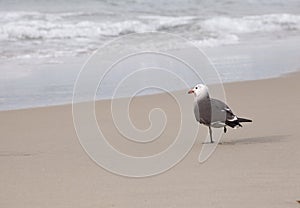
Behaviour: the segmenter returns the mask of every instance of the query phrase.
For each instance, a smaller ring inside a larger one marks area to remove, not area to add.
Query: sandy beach
[[[280,78],[225,84],[227,102],[237,115],[253,119],[253,123],[245,124],[243,128],[231,129],[225,134],[212,157],[204,165],[197,162],[203,139],[202,133],[199,134],[196,142],[189,154],[178,165],[166,172],[157,176],[139,179],[127,178],[112,174],[97,165],[90,159],[81,146],[76,135],[72,118],[72,109],[70,105],[0,112],[0,156],[1,172],[0,207],[10,208],[59,207],[85,208],[102,207],[138,208],[143,207],[260,207],[268,208],[285,207],[300,207],[296,200],[300,200],[300,134],[298,129],[300,125],[300,96],[299,89],[300,73],[294,73]],[[111,143],[118,148],[133,155],[145,155],[161,151],[169,145],[179,126],[177,108],[172,103],[167,95],[156,95],[138,98],[133,105],[143,105],[143,109],[150,109],[158,103],[158,107],[167,108],[168,121],[166,133],[162,134],[160,138],[146,148],[142,145],[128,147],[128,143],[116,130],[109,118],[109,101],[101,101],[96,104],[97,119],[107,121],[101,127],[106,135],[111,138]],[[147,115],[138,109],[129,111],[133,121],[139,128],[145,128],[148,124]],[[187,95],[191,103],[191,112],[193,97]],[[207,133],[207,128],[201,127],[202,132]],[[189,122],[194,123],[195,119],[191,117]]]

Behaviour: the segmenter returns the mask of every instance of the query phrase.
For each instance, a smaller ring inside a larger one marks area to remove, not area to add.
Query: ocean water
[[[88,57],[102,45],[113,39],[132,33],[155,32],[171,33],[187,39],[205,52],[214,64],[224,82],[238,81],[274,77],[300,69],[300,1],[296,0],[281,1],[277,0],[222,0],[203,1],[199,0],[173,0],[153,1],[131,0],[116,1],[92,0],[82,1],[76,0],[62,1],[30,0],[26,1],[16,0],[0,0],[0,110],[13,109],[60,104],[71,102],[73,87],[78,73]],[[179,46],[171,44],[171,48],[165,50],[176,50]],[[98,99],[110,98],[99,95]]]

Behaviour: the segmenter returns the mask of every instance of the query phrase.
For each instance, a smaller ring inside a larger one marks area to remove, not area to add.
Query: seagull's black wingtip
[[[250,119],[242,118],[238,118],[238,122],[252,122],[252,120]]]

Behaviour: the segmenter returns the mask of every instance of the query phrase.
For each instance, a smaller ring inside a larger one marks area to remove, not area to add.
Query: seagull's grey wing
[[[230,108],[223,102],[219,100],[215,99],[211,99],[212,114],[212,122],[220,121],[224,122],[226,121],[230,121],[236,119],[236,117]]]
[[[217,123],[225,125],[226,121],[232,121],[237,118],[236,117],[229,107],[223,102],[219,100],[215,99],[205,98],[206,99],[201,99],[196,101],[194,104],[194,113],[197,121],[203,124],[208,125],[215,123]]]

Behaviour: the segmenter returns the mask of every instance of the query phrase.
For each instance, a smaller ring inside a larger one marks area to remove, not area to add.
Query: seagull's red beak
[[[195,92],[193,91],[195,90],[191,89],[188,91],[188,94],[191,94]]]

